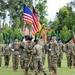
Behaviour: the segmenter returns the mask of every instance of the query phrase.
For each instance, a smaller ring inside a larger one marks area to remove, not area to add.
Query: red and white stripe
[[[23,20],[30,23],[31,24],[33,24],[33,17],[30,15],[26,13],[24,13],[23,16]]]
[[[36,14],[34,12],[33,15],[33,21],[32,30],[32,34],[37,34],[35,33],[39,32],[38,23],[38,18]]]

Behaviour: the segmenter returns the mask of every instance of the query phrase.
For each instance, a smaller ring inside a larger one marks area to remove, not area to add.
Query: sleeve
[[[2,53],[4,56],[4,47],[2,45]]]
[[[34,56],[37,52],[36,46],[34,46],[33,51]]]
[[[55,43],[55,47],[56,55],[59,55],[59,50],[58,45],[59,44]]]
[[[10,54],[11,56],[11,47],[9,47]]]
[[[66,44],[65,47],[65,53],[67,53],[68,48],[68,44]]]
[[[64,44],[62,44],[62,51],[65,52]]]

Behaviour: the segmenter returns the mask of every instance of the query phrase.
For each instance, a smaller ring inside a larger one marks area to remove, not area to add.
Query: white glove
[[[52,49],[49,49],[50,52]]]
[[[14,49],[10,49],[13,51],[14,51]]]

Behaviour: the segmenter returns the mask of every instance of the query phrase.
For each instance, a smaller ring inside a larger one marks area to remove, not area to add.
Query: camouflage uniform
[[[42,60],[44,66],[46,54],[46,44],[44,43],[39,45],[43,46],[42,47]]]
[[[73,53],[73,43],[69,41],[66,45],[66,51],[67,61],[67,65],[70,69],[72,67],[72,63]]]
[[[51,46],[52,43],[50,42],[47,47],[48,57],[48,68],[50,72],[51,70],[51,48],[52,44]]]
[[[42,62],[42,46],[40,44],[36,44],[33,49],[34,72],[35,71],[35,75],[38,75],[38,66],[40,66],[40,69],[44,73],[44,75],[46,75],[46,73],[45,73],[45,69]],[[38,65],[39,64],[39,65]]]
[[[75,67],[75,44],[74,42],[73,51],[73,67]]]
[[[25,62],[24,66],[25,70],[25,74],[28,75],[28,68],[31,67],[33,68],[32,58],[30,57],[32,57],[32,53],[34,45],[34,43],[30,40],[28,40],[25,45],[25,49],[24,58]],[[28,63],[31,62],[30,64]],[[29,43],[29,41],[30,41],[30,42]],[[30,60],[31,60],[31,61],[30,62]],[[29,65],[29,66],[28,67],[28,65]]]
[[[2,64],[2,59],[3,51],[3,47],[0,43],[0,68]]]
[[[15,72],[18,68],[19,60],[19,52],[20,44],[19,43],[15,41],[12,46],[13,52],[12,53],[12,57],[13,69]]]
[[[42,47],[43,48],[42,51],[42,61],[44,65],[46,53],[46,46],[42,38],[41,38],[39,42],[39,43]]]
[[[25,48],[24,50],[25,44],[27,42],[23,42],[23,40],[20,45],[20,61],[21,69],[24,69],[24,65],[25,61],[24,58]]]
[[[51,70],[53,70],[53,75],[56,75],[57,73],[57,68],[56,70],[57,66],[57,61],[59,53],[58,50],[58,46],[56,42],[52,42],[51,47]]]
[[[63,58],[63,54],[64,48],[63,43],[59,41],[58,43],[59,53],[58,59],[57,63],[58,67],[61,67],[61,61]]]
[[[6,45],[3,50],[3,53],[5,62],[5,66],[8,67],[9,66],[9,62],[11,53],[11,51],[10,47],[6,44]]]

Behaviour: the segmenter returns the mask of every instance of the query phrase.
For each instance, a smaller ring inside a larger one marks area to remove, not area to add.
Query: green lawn
[[[1,68],[0,66],[0,75],[24,75],[24,73],[20,67],[19,65],[19,70],[18,68],[17,72],[14,72],[12,68],[12,60],[10,60],[10,64],[8,68],[7,69],[4,65],[4,59],[3,57],[2,66]],[[75,68],[70,69],[67,67],[67,63],[65,54],[64,53],[64,57],[62,61],[62,68],[58,68],[58,75],[75,75]],[[49,75],[50,74],[47,67],[47,61],[46,59],[45,64],[47,75]],[[33,75],[34,75],[34,72],[28,71]],[[43,75],[43,73],[39,73],[39,75]]]

